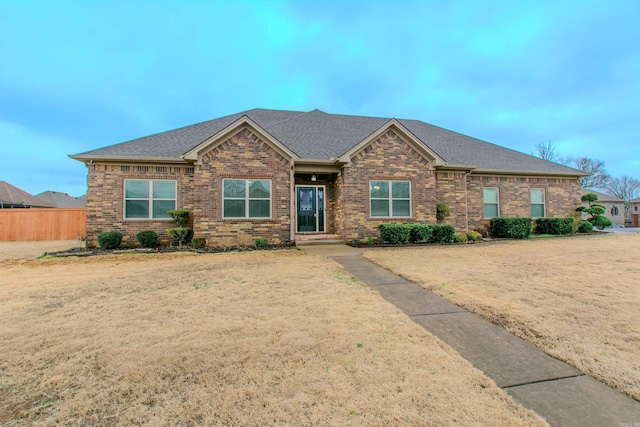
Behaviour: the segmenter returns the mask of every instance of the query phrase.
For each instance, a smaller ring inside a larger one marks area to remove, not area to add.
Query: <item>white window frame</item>
[[[129,178],[131,179],[125,179],[123,185],[123,218],[126,220],[139,220],[143,221],[148,220],[154,220],[159,221],[172,220],[172,217],[164,218],[159,218],[153,217],[153,201],[165,201],[174,200],[174,209],[177,209],[178,203],[178,191],[177,180],[163,179]],[[148,203],[148,218],[139,218],[141,217],[131,218],[127,217],[126,202],[129,200],[146,200]],[[127,184],[129,181],[147,181],[149,188],[149,197],[145,198],[126,198]],[[153,198],[153,187],[154,183],[159,181],[166,182],[173,182],[175,187],[175,198]]]
[[[530,191],[531,213],[532,218],[542,218],[546,217],[547,212],[546,209],[546,192],[544,188],[531,188]],[[533,203],[533,192],[535,191],[542,191],[543,199],[542,203],[536,202],[538,203]],[[536,205],[542,205],[543,209],[543,215],[541,216],[533,216],[533,206]]]
[[[411,181],[407,180],[391,180],[377,179],[369,180],[369,216],[372,218],[412,218],[412,188]],[[389,197],[385,198],[373,198],[371,195],[371,182],[385,182],[389,183]],[[387,200],[389,204],[389,216],[374,216],[372,210],[372,200]],[[393,183],[409,183],[409,198],[393,198]],[[409,200],[409,215],[407,216],[394,215],[393,208],[393,200],[403,201],[401,200]]]
[[[244,219],[259,220],[268,220],[272,218],[273,214],[273,207],[272,203],[273,197],[273,184],[271,179],[249,178],[227,178],[222,180],[222,218],[226,220],[240,220]],[[225,214],[225,205],[224,207],[225,200],[245,200],[245,217],[226,217]],[[269,198],[249,198],[249,181],[269,181]],[[249,204],[250,200],[269,200],[269,217],[249,217]],[[225,183],[227,181],[245,181],[245,197],[239,198],[229,197],[225,197],[224,193]]]
[[[483,190],[483,215],[484,219],[490,219],[494,217],[489,217],[485,216],[485,211],[486,211],[485,207],[487,204],[496,205],[497,207],[497,213],[496,217],[500,217],[500,191],[498,187],[484,187]],[[484,191],[489,189],[494,190],[496,190],[496,202],[488,202],[485,200],[485,196]]]

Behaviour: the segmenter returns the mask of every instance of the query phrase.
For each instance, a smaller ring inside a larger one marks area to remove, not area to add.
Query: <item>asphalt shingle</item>
[[[385,118],[330,114],[317,110],[306,112],[259,109],[254,109],[224,117],[78,154],[82,158],[100,158],[119,157],[176,159],[242,117],[247,116],[273,137],[303,159],[325,159],[338,158],[381,127],[391,119]],[[429,124],[416,120],[397,120],[418,139],[445,160],[447,164],[475,166],[484,171],[510,171],[570,174],[581,174],[577,170]]]

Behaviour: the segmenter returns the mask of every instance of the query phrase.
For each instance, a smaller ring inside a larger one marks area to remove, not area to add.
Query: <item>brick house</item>
[[[144,230],[155,230],[161,237],[173,224],[165,212],[176,207],[190,211],[194,237],[205,237],[211,246],[250,244],[258,237],[264,237],[274,244],[292,241],[309,234],[329,234],[346,241],[378,235],[377,226],[384,222],[409,223],[436,223],[436,204],[443,203],[450,205],[451,215],[446,221],[460,231],[480,228],[493,216],[561,217],[572,214],[581,201],[579,179],[583,172],[511,150],[419,121],[329,114],[316,110],[304,112],[256,109],[70,156],[88,166],[87,227],[88,245],[95,245],[97,235],[104,231],[119,230],[126,236],[124,242],[135,242],[135,233]]]

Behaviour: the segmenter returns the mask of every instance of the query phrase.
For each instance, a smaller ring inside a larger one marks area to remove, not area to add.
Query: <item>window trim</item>
[[[530,195],[531,213],[531,217],[534,218],[545,218],[547,213],[546,208],[546,192],[544,188],[530,188]],[[542,203],[534,203],[533,200],[533,190],[542,191],[543,200]],[[543,215],[541,216],[534,216],[533,213],[533,206],[535,205],[542,205],[543,211]]]
[[[412,218],[412,182],[409,180],[396,180],[374,179],[370,179],[369,182],[369,217],[378,219],[379,218]],[[371,182],[389,182],[389,198],[372,198],[371,193]],[[372,200],[387,200],[389,203],[389,215],[385,216],[374,216],[372,210]],[[407,216],[393,215],[393,201],[395,200],[401,201],[405,200],[409,200],[409,215]],[[409,198],[393,198],[393,183],[397,183],[409,183]]]
[[[257,178],[222,178],[222,191],[221,193],[222,197],[221,216],[223,220],[271,220],[273,217],[273,183],[271,179]],[[269,198],[249,198],[249,181],[269,181]],[[245,197],[241,198],[225,197],[224,193],[225,181],[245,181]],[[250,200],[269,200],[269,217],[249,217],[249,204]],[[245,200],[245,216],[241,217],[229,217],[225,216],[225,200]]]
[[[486,219],[490,219],[495,217],[487,217],[485,213],[487,204],[496,205],[497,207],[497,213],[496,217],[500,217],[500,191],[499,187],[483,187],[483,218]],[[488,202],[485,200],[485,196],[484,191],[490,189],[496,190],[496,202]]]
[[[174,209],[177,209],[178,203],[178,183],[176,179],[160,179],[138,178],[126,178],[123,182],[123,219],[129,221],[172,221],[172,217],[162,218],[153,218],[153,201],[167,201],[174,200]],[[128,200],[144,200],[148,201],[148,218],[133,218],[127,217],[127,210],[126,206]],[[129,181],[146,181],[148,185],[149,197],[145,198],[126,198],[127,184]],[[173,182],[175,189],[175,198],[153,198],[153,186],[155,181],[169,182]]]

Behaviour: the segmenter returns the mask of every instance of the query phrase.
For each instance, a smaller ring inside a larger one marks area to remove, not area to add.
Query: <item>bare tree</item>
[[[536,156],[548,161],[557,162],[559,158],[556,153],[557,144],[553,143],[550,141],[545,142],[543,141],[538,143],[534,146],[537,153],[531,152],[532,155]]]
[[[619,178],[610,179],[606,187],[609,194],[624,200],[625,215],[625,219],[628,219],[630,214],[630,201],[640,197],[640,181],[627,176],[623,176]]]
[[[568,164],[582,171],[590,174],[590,176],[580,177],[579,179],[581,187],[587,189],[606,189],[608,183],[611,179],[610,175],[606,172],[604,162],[600,160],[597,160],[584,157],[578,158],[570,158],[566,159]]]

